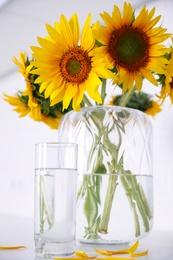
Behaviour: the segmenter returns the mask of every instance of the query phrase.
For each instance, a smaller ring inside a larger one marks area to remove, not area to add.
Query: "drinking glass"
[[[75,249],[76,201],[77,166],[77,145],[73,143],[38,143],[35,147],[35,223],[34,227],[35,241],[35,253],[37,257],[51,258],[58,257],[68,257],[73,256]]]

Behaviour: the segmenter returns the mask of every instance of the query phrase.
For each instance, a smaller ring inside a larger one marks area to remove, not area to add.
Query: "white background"
[[[12,111],[12,107],[3,101],[3,93],[12,94],[24,88],[24,82],[22,76],[16,72],[16,68],[12,61],[13,55],[18,56],[19,51],[30,51],[29,45],[37,45],[36,36],[46,36],[44,23],[48,23],[52,24],[59,19],[59,15],[63,13],[70,16],[73,12],[77,11],[81,20],[85,19],[88,12],[94,13],[93,20],[99,18],[96,14],[105,10],[111,11],[114,3],[122,7],[122,1],[100,0],[19,0],[11,0],[0,9],[0,215],[21,216],[26,216],[33,217],[34,211],[34,144],[41,141],[57,141],[57,131],[50,130],[47,126],[42,123],[37,123],[28,117],[22,118],[18,118],[18,114]],[[169,106],[170,102],[168,100],[165,105],[165,109],[153,120],[154,150],[154,229],[173,229],[173,161],[173,107]],[[173,32],[173,24],[172,20],[173,6],[172,0],[147,1],[133,0],[131,3],[140,5],[149,2],[148,7],[156,6],[156,12],[164,17],[163,22],[163,26],[168,28],[170,32]],[[156,88],[151,87],[150,83],[145,83],[145,87],[149,92],[154,93]]]

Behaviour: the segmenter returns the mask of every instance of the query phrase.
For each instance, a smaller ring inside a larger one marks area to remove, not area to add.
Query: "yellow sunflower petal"
[[[6,94],[4,94],[4,100],[8,102],[10,105],[15,106],[21,104],[21,102],[18,96],[10,96]]]
[[[60,23],[62,30],[63,31],[61,31],[64,38],[65,43],[69,46],[68,47],[72,48],[74,46],[73,35],[71,28],[65,16],[63,15],[61,15],[60,18]]]
[[[135,75],[136,88],[139,90],[143,89],[142,88],[142,85],[143,81],[142,76],[138,73],[134,73]]]
[[[77,251],[76,253],[75,251],[75,255],[78,257],[82,257],[86,259],[94,259],[98,256],[97,255],[93,256],[88,256],[85,252],[81,251]]]
[[[91,16],[92,18],[91,14],[89,14],[86,20],[82,31],[81,42],[81,47],[83,47],[86,51],[90,51],[93,46],[94,46],[95,40],[93,36],[93,33],[91,28],[89,24],[91,20]]]
[[[101,104],[102,102],[102,100],[100,94],[98,90],[98,86],[102,83],[100,79],[98,77],[95,72],[91,72],[87,83],[89,84],[86,84],[85,82],[85,86],[86,90],[91,98],[97,102]]]
[[[25,249],[28,247],[21,245],[17,246],[0,246],[0,250],[10,250],[21,249]]]
[[[130,25],[132,21],[133,15],[132,6],[129,2],[128,5],[125,1],[124,6],[123,14],[122,23],[125,25]]]
[[[120,8],[119,10],[118,6],[114,5],[113,14],[112,12],[112,17],[114,22],[111,22],[113,28],[118,29],[120,28],[121,24],[121,17]]]
[[[63,110],[67,108],[68,108],[68,107],[70,103],[70,102],[76,94],[78,89],[79,88],[75,85],[71,86],[67,87],[67,88],[64,95],[63,100]]]
[[[59,43],[57,44],[61,45],[62,48],[63,44],[63,43],[61,35],[55,30],[56,29],[51,26],[52,25],[46,24],[46,29],[47,31],[54,43]]]
[[[47,88],[48,84],[47,82],[43,82],[40,86],[39,91],[39,93],[41,93]]]
[[[45,98],[47,98],[52,95],[53,90],[54,92],[55,86],[55,81],[51,82],[50,82],[45,90],[44,94]],[[56,87],[56,89],[59,89],[59,87]]]
[[[65,51],[66,50],[68,50],[68,47],[61,34],[54,28],[48,24],[46,24],[46,29],[49,34],[51,38],[50,39],[55,43],[62,49]],[[56,55],[58,54],[54,53],[55,56],[58,56]],[[35,56],[37,58],[38,56],[39,55]],[[45,57],[48,55],[44,55]]]
[[[122,89],[124,93],[127,89],[131,90],[134,84],[134,78],[132,73],[126,73],[126,74],[123,81],[123,89]]]
[[[73,32],[73,45],[76,46],[78,45],[80,35],[80,31],[79,22],[77,14],[75,14],[70,18],[69,22],[69,26],[70,24],[71,29]]]
[[[147,250],[143,252],[141,252],[133,253],[129,251],[129,254],[134,257],[138,257],[147,255],[148,254],[148,250]]]
[[[102,13],[104,14],[100,14],[100,15],[104,21],[106,25],[107,26],[111,28],[112,30],[114,27],[112,21],[112,17],[106,12]]]
[[[72,103],[73,110],[77,111],[78,112],[79,112],[81,107],[79,106],[81,105],[77,105],[76,98],[77,97],[74,97]]]
[[[81,85],[80,85],[76,94],[74,98],[73,99],[73,104],[74,104],[78,107],[82,101],[85,90],[85,84]]]
[[[147,23],[147,25],[146,25],[144,29],[143,27],[144,31],[147,31],[157,24],[161,17],[161,15],[158,16],[154,18],[154,19]]]
[[[109,34],[106,28],[102,26],[101,26],[99,30],[95,33],[95,37],[96,37],[98,41],[105,45],[107,45],[109,42]],[[107,47],[102,46],[99,48],[103,48],[103,49]]]
[[[52,106],[64,100],[63,99],[65,93],[65,89],[62,85],[62,87],[55,90],[51,93],[50,98],[51,102],[51,106]]]
[[[86,258],[89,256],[84,252],[82,251],[79,251],[75,252],[76,257],[77,256],[80,256]]]
[[[26,67],[26,60],[27,56],[26,52],[19,52],[19,55],[20,61],[15,57],[13,58],[13,62],[19,67],[22,69],[22,68]]]
[[[151,63],[151,61],[148,65],[148,68],[150,71],[154,71],[158,73],[163,74],[165,73],[165,70],[161,67],[155,63]]]
[[[44,48],[47,52],[52,54],[55,55],[59,52],[59,46],[56,44],[46,39],[39,37],[37,37],[39,43],[43,48],[44,46]]]
[[[158,84],[152,73],[147,69],[145,68],[141,68],[140,71],[141,73],[144,77],[145,78],[149,81],[154,85],[157,86]]]
[[[114,251],[107,251],[110,252],[112,255],[117,254],[129,254],[129,252],[133,253],[138,247],[139,245],[139,241],[136,241],[132,246],[127,248]]]
[[[145,7],[144,5],[140,11],[139,15],[136,17],[135,18],[133,22],[133,27],[134,27],[142,29],[146,21],[147,20],[145,20],[148,14],[146,13],[148,13],[146,9],[146,5]]]
[[[113,254],[109,251],[105,250],[95,249],[96,252],[103,255],[107,255],[111,256]]]

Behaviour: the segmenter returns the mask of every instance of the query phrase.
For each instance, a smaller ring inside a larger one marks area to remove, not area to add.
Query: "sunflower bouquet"
[[[136,16],[131,4],[125,2],[122,14],[118,6],[114,5],[112,15],[106,12],[100,13],[101,20],[91,24],[92,17],[89,13],[81,31],[77,13],[73,14],[69,21],[63,14],[57,22],[52,26],[46,23],[46,27],[48,35],[44,38],[38,37],[38,42],[40,46],[31,46],[32,54],[31,60],[26,53],[19,53],[20,59],[14,57],[14,61],[25,80],[26,84],[25,90],[19,92],[14,96],[5,95],[4,99],[11,105],[15,107],[14,110],[19,113],[20,117],[28,115],[36,121],[43,122],[47,124],[51,129],[58,129],[61,118],[68,112],[72,110],[80,111],[81,107],[91,106],[101,104],[105,104],[131,107],[142,111],[154,116],[156,113],[161,111],[161,105],[168,96],[173,104],[173,48],[172,43],[168,46],[164,43],[173,36],[163,27],[157,23],[160,21],[161,16],[154,17],[155,13],[155,7],[150,12],[144,5]],[[157,96],[157,102],[153,96],[142,91],[143,83],[144,79],[150,82],[152,85],[160,87],[160,92]],[[112,96],[110,101],[107,100],[108,95]],[[122,93],[116,94],[117,89]],[[111,82],[112,86],[106,82]]]
[[[155,7],[150,11],[144,6],[136,17],[133,9],[130,3],[125,2],[122,15],[116,4],[111,15],[105,12],[101,14],[102,21],[97,21],[91,25],[91,14],[89,14],[81,32],[77,14],[74,14],[69,20],[63,15],[60,16],[60,21],[55,22],[54,26],[46,24],[48,35],[44,38],[38,37],[38,42],[40,46],[30,46],[33,52],[31,60],[26,53],[21,52],[19,61],[15,56],[13,62],[19,67],[19,71],[25,79],[25,90],[19,92],[13,96],[5,95],[5,100],[15,107],[14,110],[19,113],[20,117],[28,115],[36,121],[42,121],[52,128],[57,129],[61,118],[65,113],[71,110],[79,111],[81,107],[97,104],[104,104],[106,95],[113,93],[110,104],[132,107],[153,115],[161,110],[161,102],[155,101],[153,96],[142,92],[143,79],[147,80],[155,86],[160,86],[160,93],[157,97],[163,102],[168,95],[173,103],[172,80],[172,69],[173,65],[172,52],[172,46],[166,47],[163,42],[172,36],[160,25],[156,26],[160,20],[161,16],[154,17],[155,11]],[[106,87],[106,80],[111,80],[112,84],[112,89]],[[121,91],[122,95],[115,95],[117,88]]]

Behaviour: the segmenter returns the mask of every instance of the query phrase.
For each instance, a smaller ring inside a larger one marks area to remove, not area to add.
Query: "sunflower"
[[[100,57],[106,57],[110,67],[117,73],[118,79],[118,84],[123,86],[123,90],[132,89],[135,84],[139,92],[142,87],[142,79],[145,78],[154,85],[158,85],[153,73],[163,73],[168,60],[162,56],[169,50],[161,43],[170,37],[170,34],[166,33],[166,29],[162,28],[161,26],[155,27],[161,16],[153,17],[155,13],[155,7],[149,12],[145,6],[141,9],[137,17],[135,19],[131,4],[125,2],[122,16],[119,9],[115,4],[112,16],[105,12],[100,15],[106,26],[99,26],[98,30],[94,29],[94,33],[98,40],[103,45],[99,48],[100,52]]]
[[[134,92],[133,92],[130,98],[126,104],[126,107],[136,109],[154,117],[154,116],[162,110],[161,108],[161,104],[157,101],[153,100],[153,96],[147,93],[141,91],[141,92],[136,91]],[[108,105],[114,105],[119,106],[121,102],[121,99],[123,99],[123,93],[122,95],[112,96],[109,102],[108,101]]]
[[[34,81],[37,76],[31,74],[31,70],[33,69],[33,66],[27,56],[25,52],[20,52],[19,54],[19,58],[18,60],[15,56],[13,59],[14,62],[19,68],[18,72],[21,73],[25,80],[26,85],[25,86],[25,90],[22,92],[18,92],[15,96],[11,96],[4,94],[4,100],[16,108],[12,109],[18,113],[19,113],[19,117],[23,117],[27,115],[28,115],[34,120],[39,122],[43,122],[48,125],[51,129],[57,129],[59,125],[60,120],[63,115],[61,111],[61,106],[54,108],[56,107],[49,107],[50,103],[50,99],[45,99],[44,96],[39,94],[39,91],[40,85],[34,83]]]
[[[45,98],[50,97],[51,102],[51,106],[63,101],[63,110],[68,108],[71,101],[73,109],[77,111],[80,109],[80,105],[83,99],[85,91],[92,99],[101,104],[102,100],[97,87],[102,84],[101,78],[115,78],[112,72],[107,69],[106,64],[103,59],[97,57],[97,49],[93,57],[92,50],[95,46],[95,41],[91,27],[90,26],[91,16],[89,13],[84,25],[81,36],[80,33],[79,23],[77,14],[74,14],[69,21],[68,21],[64,15],[60,15],[60,23],[56,22],[53,27],[47,24],[46,27],[49,36],[42,38],[38,37],[38,41],[41,47],[31,46],[35,60],[32,64],[37,68],[32,73],[39,75],[35,82],[36,83],[42,83],[40,89],[40,93],[44,92]]]
[[[4,100],[8,102],[8,103],[16,108],[12,109],[18,113],[19,113],[19,117],[23,117],[27,115],[31,115],[29,116],[35,121],[39,122],[43,122],[47,125],[52,129],[58,129],[59,124],[62,116],[62,113],[59,112],[57,117],[56,118],[48,115],[44,115],[42,112],[42,109],[40,105],[37,101],[33,99],[29,101],[27,97],[20,94],[17,96],[11,96],[4,94]]]
[[[173,52],[169,55],[171,55],[170,59],[170,63],[166,66],[165,73],[164,75],[161,75],[161,79],[163,77],[162,89],[161,90],[159,98],[162,99],[162,104],[166,98],[169,97],[170,97],[171,101],[172,104],[173,102]]]

